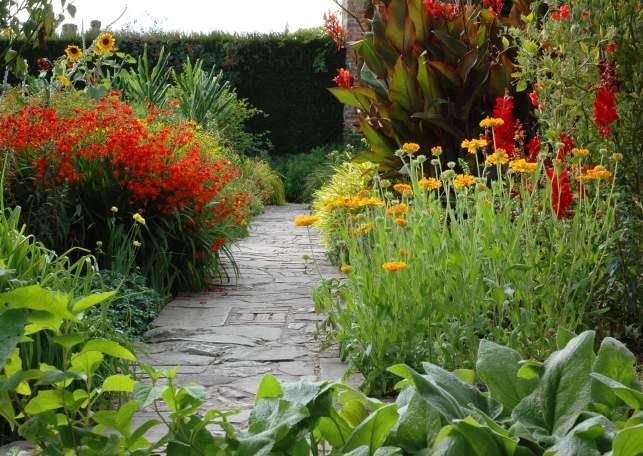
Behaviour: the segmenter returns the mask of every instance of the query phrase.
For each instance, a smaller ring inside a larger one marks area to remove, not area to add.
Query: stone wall
[[[354,17],[342,11],[342,25],[348,32],[348,42],[359,40],[362,35],[362,29],[368,29],[367,10],[366,6],[367,0],[343,0],[343,7],[352,12],[354,16],[360,20],[359,24]],[[358,117],[354,107],[344,106],[344,137],[346,142],[353,142],[361,137],[357,127]],[[346,67],[356,78],[359,74],[361,64],[357,59],[355,53],[348,48],[346,55]]]

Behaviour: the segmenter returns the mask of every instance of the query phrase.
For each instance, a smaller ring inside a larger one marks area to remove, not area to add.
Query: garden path
[[[178,367],[177,384],[190,382],[204,385],[208,394],[207,407],[223,410],[242,408],[242,412],[230,421],[244,423],[254,402],[254,395],[263,375],[269,372],[284,381],[339,379],[347,369],[337,358],[334,350],[321,351],[319,341],[315,340],[315,323],[324,317],[315,313],[312,298],[312,288],[320,282],[320,275],[311,259],[313,254],[324,278],[337,275],[337,269],[328,262],[316,232],[311,230],[312,250],[306,228],[294,228],[294,216],[308,212],[305,205],[290,204],[282,207],[269,207],[252,222],[249,236],[232,248],[240,273],[239,279],[228,285],[218,286],[207,292],[180,295],[167,306],[153,323],[153,328],[148,332],[143,359],[158,368]],[[151,417],[147,412],[138,417],[137,421]]]

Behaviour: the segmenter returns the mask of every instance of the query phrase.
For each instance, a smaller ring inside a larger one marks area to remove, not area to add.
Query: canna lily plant
[[[357,85],[342,84],[330,90],[338,100],[357,109],[360,128],[372,148],[363,158],[380,164],[383,170],[391,171],[401,164],[393,153],[404,143],[410,141],[420,144],[424,149],[439,145],[445,149],[447,159],[453,159],[461,154],[459,145],[463,138],[474,136],[480,113],[484,111],[487,103],[503,96],[514,68],[511,58],[507,54],[508,41],[501,38],[501,26],[520,24],[520,14],[529,12],[528,1],[512,1],[507,9],[502,2],[441,2],[437,0],[376,0],[371,29],[361,40],[349,44],[363,63]]]

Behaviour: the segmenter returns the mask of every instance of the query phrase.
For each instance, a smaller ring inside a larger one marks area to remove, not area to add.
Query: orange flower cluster
[[[192,127],[188,125],[166,126],[159,123],[160,112],[152,112],[144,121],[136,117],[131,108],[119,100],[116,92],[91,108],[78,110],[70,117],[63,117],[56,110],[29,105],[16,113],[0,117],[0,148],[9,150],[24,163],[31,163],[35,169],[34,184],[50,187],[68,184],[80,192],[113,190],[124,196],[134,211],[141,209],[149,213],[170,215],[176,210],[200,214],[210,226],[232,216],[238,224],[243,222],[250,197],[246,193],[229,194],[226,190],[231,182],[239,176],[239,170],[226,160],[212,160],[203,153],[200,145],[194,140]],[[220,204],[211,205],[216,199]]]
[[[402,216],[408,212],[408,205],[404,203],[399,203],[399,204],[389,207],[386,211],[386,215],[390,217],[397,217]]]
[[[333,210],[338,208],[351,209],[360,209],[366,207],[382,207],[386,204],[378,198],[368,196],[367,192],[361,192],[359,195],[341,197],[326,205],[327,210]]]

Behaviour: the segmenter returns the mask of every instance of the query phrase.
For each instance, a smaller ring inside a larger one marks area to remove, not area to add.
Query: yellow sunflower
[[[79,61],[82,56],[82,51],[80,47],[76,45],[68,45],[65,50],[65,53],[69,61],[74,62]]]
[[[116,41],[113,35],[109,33],[102,33],[98,38],[96,43],[96,47],[103,53],[107,52],[111,52],[115,45]]]

